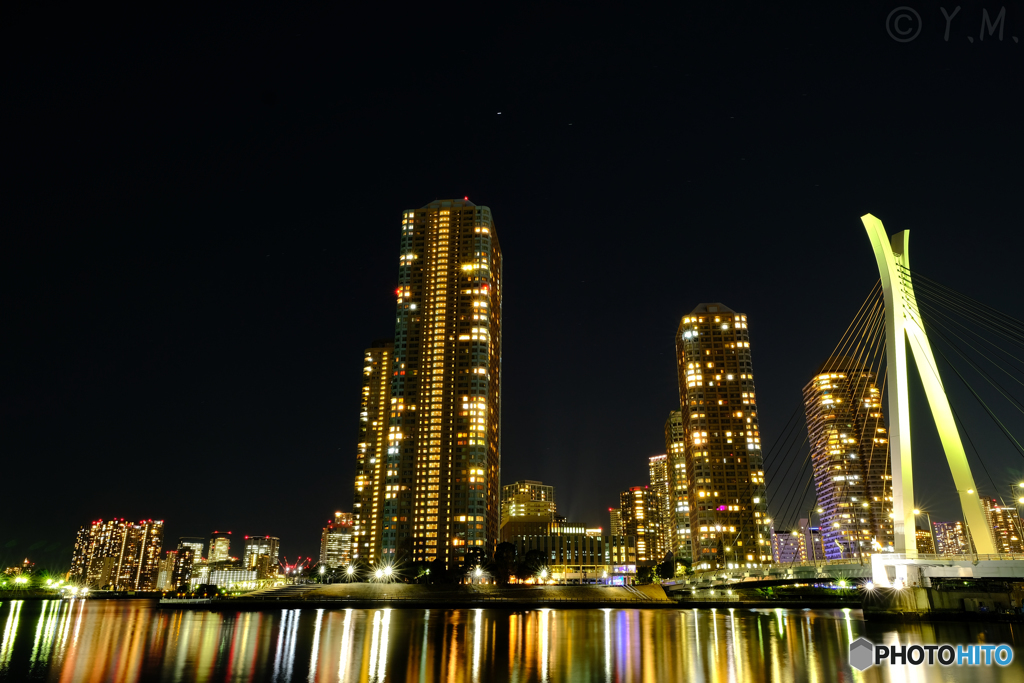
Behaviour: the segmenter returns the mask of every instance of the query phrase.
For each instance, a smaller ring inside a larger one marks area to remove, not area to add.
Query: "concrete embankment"
[[[536,609],[542,607],[583,608],[607,607],[636,608],[675,607],[676,603],[667,596],[660,585],[633,587],[564,586],[516,586],[369,584],[345,584],[292,586],[256,592],[215,601],[205,609],[257,609],[292,607],[363,607],[468,608]]]
[[[899,589],[877,587],[864,593],[863,607],[866,620],[874,621],[1024,621],[1024,615],[1021,611],[1024,600],[1024,590],[989,591],[978,589],[954,590],[920,587],[910,587]]]

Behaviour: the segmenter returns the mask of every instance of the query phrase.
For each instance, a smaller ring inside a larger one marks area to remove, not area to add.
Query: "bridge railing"
[[[982,561],[1024,560],[1024,554],[1018,553],[974,554],[930,554],[918,553],[915,557],[911,557],[906,554],[896,553],[887,553],[885,557],[902,560],[910,559],[927,560]]]

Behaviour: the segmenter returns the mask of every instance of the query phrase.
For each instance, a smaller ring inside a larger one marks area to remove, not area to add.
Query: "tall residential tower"
[[[411,515],[412,467],[407,464],[403,472],[389,463],[388,449],[391,412],[391,377],[394,354],[394,342],[377,339],[364,351],[359,427],[355,474],[355,488],[353,508],[353,559],[360,559],[372,563],[394,555],[399,541],[408,545],[411,535],[409,519]],[[399,496],[403,492],[411,494]]]
[[[771,562],[772,556],[762,456],[746,315],[734,311],[720,303],[703,303],[681,320],[676,337],[677,366],[685,442],[684,446],[693,562],[695,568],[718,568],[753,567]]]
[[[850,559],[893,547],[891,468],[888,459],[888,434],[874,372],[846,357],[827,362],[804,388],[803,395],[824,550],[827,559]]]
[[[678,559],[689,563],[692,559],[690,540],[690,529],[688,483],[686,475],[686,467],[685,450],[686,438],[683,419],[681,411],[671,411],[665,425],[665,443],[669,466],[669,480],[670,514],[668,522],[670,534],[674,534],[671,541],[670,549]]]
[[[375,517],[364,497],[354,511],[360,518],[360,556],[371,560],[408,557],[415,561],[439,561],[451,568],[492,554],[499,528],[500,406],[502,258],[490,210],[465,200],[438,200],[402,214],[395,336],[387,410],[387,443],[357,467],[357,491],[361,476],[368,480],[367,468],[379,465],[384,476],[378,478],[383,497],[377,496]]]

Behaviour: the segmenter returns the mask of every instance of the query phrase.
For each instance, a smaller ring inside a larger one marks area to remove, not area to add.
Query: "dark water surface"
[[[523,611],[492,609],[292,609],[257,612],[219,612],[159,609],[152,601],[6,601],[0,602],[0,679],[89,682],[178,681],[510,681],[783,681],[921,681],[1024,682],[1024,651],[1016,656],[1024,637],[1021,626],[960,623],[913,625],[865,624],[859,611],[799,610],[542,609]],[[1014,647],[1015,659],[1009,666],[917,666],[872,667],[861,674],[848,665],[849,643],[861,636],[883,644],[944,643],[1005,643]]]

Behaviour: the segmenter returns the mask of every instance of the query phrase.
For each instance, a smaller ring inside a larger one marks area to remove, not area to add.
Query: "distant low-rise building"
[[[579,581],[590,583],[622,584],[630,582],[623,578],[635,575],[637,560],[636,538],[625,536],[593,536],[585,534],[560,534],[545,536],[517,536],[513,540],[518,558],[525,558],[530,551],[536,550],[543,554],[547,569],[553,579]]]
[[[800,518],[795,528],[784,531],[772,530],[772,545],[773,561],[777,563],[820,561],[825,557],[821,544],[821,539],[818,527],[810,527],[808,518]]]
[[[255,570],[233,569],[226,570],[213,570],[201,576],[194,577],[190,582],[190,586],[194,590],[201,585],[214,585],[225,588],[237,587],[254,588],[259,578]]]

